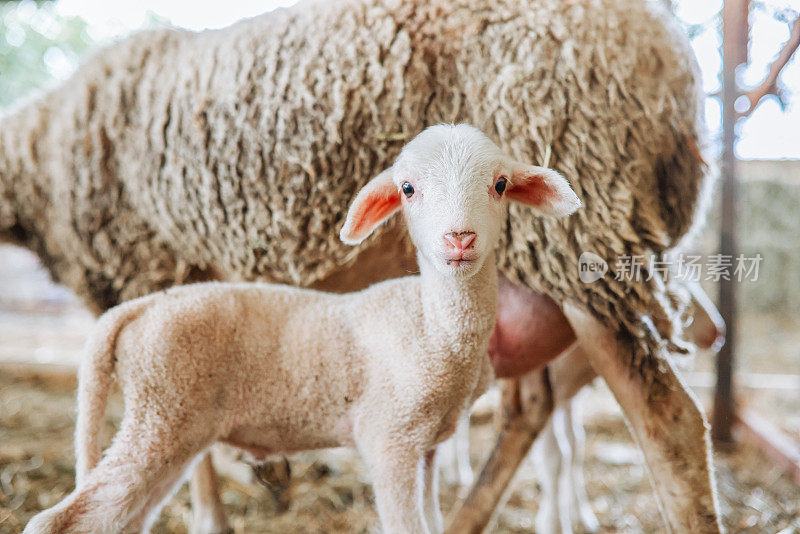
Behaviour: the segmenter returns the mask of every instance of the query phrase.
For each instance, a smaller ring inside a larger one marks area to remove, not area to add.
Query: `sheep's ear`
[[[382,223],[399,209],[401,205],[401,199],[400,194],[392,179],[392,169],[389,168],[367,183],[359,192],[350,206],[345,223],[340,233],[340,237],[343,242],[352,245],[356,245],[360,243],[373,232],[375,228]]]
[[[581,207],[581,202],[570,186],[567,180],[560,173],[548,168],[529,165],[514,162],[511,166],[507,195],[508,199],[534,207],[542,214],[555,217],[563,217],[571,214]]]

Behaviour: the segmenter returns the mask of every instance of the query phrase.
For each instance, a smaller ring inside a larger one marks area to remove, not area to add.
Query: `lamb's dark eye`
[[[498,195],[502,196],[506,188],[507,180],[505,177],[500,177],[496,182],[494,186],[494,188]]]
[[[402,190],[406,198],[411,198],[413,195],[415,191],[413,186],[408,182],[404,182],[401,187]]]

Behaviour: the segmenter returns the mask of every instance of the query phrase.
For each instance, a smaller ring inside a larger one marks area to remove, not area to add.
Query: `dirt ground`
[[[54,504],[72,489],[74,474],[72,439],[75,407],[73,386],[13,377],[0,371],[0,534],[19,532],[32,514]],[[299,533],[375,532],[376,522],[368,476],[356,454],[344,448],[290,457],[293,475],[288,490],[277,496],[262,486],[245,484],[223,477],[222,496],[236,532]],[[79,359],[81,344],[94,319],[65,291],[48,283],[32,257],[17,249],[0,246],[0,362],[16,361],[73,364]],[[586,397],[587,460],[585,469],[589,496],[604,533],[659,533],[663,531],[640,451],[633,444],[616,403],[603,385],[595,385]],[[760,412],[784,432],[800,441],[800,388],[796,379],[800,373],[800,319],[752,314],[743,321],[739,366],[740,400]],[[800,486],[758,450],[740,445],[733,453],[717,453],[715,460],[722,515],[729,532],[800,534]],[[532,464],[526,462],[516,478],[510,498],[491,531],[501,533],[531,532],[540,494]],[[191,509],[185,485],[169,503],[153,531],[157,533],[185,533]],[[471,451],[473,465],[477,468],[491,448],[494,437],[491,413],[473,416]],[[688,377],[707,407],[710,390],[702,384],[715,364],[710,355],[700,355]],[[458,499],[455,487],[442,488],[442,506],[446,515]],[[118,398],[109,412],[107,434],[111,434],[122,408]]]
[[[17,533],[34,513],[57,502],[72,489],[74,473],[72,438],[74,419],[74,393],[70,387],[46,387],[35,381],[0,378],[0,533]],[[222,496],[236,532],[304,533],[367,532],[374,530],[376,521],[368,478],[355,454],[343,449],[290,457],[293,475],[288,490],[278,497],[260,485],[246,485],[224,478]],[[597,386],[588,396],[587,431],[588,436],[586,474],[590,499],[602,525],[601,532],[663,532],[641,456],[631,440],[620,415],[605,388]],[[776,466],[753,449],[742,445],[732,454],[716,454],[717,478],[724,521],[730,532],[777,533],[800,532],[800,488]],[[509,501],[491,532],[505,533],[532,532],[539,491],[531,464],[526,464],[518,475]],[[156,533],[185,533],[190,511],[187,487],[183,487],[167,506],[155,528]],[[472,461],[476,468],[493,441],[491,418],[482,417],[472,421]],[[445,515],[457,499],[455,488],[444,486],[442,498]],[[110,411],[108,431],[112,430],[121,408],[119,398]]]

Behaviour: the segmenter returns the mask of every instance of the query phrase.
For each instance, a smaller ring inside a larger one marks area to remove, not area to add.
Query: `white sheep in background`
[[[666,9],[644,0],[346,0],[297,4],[217,31],[197,33],[165,28],[138,34],[96,54],[65,84],[0,118],[0,238],[36,251],[55,280],[69,287],[99,313],[130,299],[189,281],[265,281],[349,292],[414,268],[414,253],[396,239],[399,225],[388,223],[356,249],[341,244],[333,230],[344,222],[346,202],[373,176],[390,165],[406,137],[440,121],[475,123],[518,160],[543,161],[550,151],[553,167],[570,176],[585,208],[565,222],[536,217],[529,210],[510,207],[498,254],[501,277],[498,322],[500,349],[493,360],[530,370],[543,367],[577,338],[625,412],[653,479],[667,531],[720,533],[705,418],[671,366],[674,354],[686,350],[681,319],[685,298],[656,270],[645,268],[638,280],[609,276],[587,285],[578,274],[581,253],[591,251],[613,264],[617,258],[673,253],[701,220],[710,182],[703,156],[702,87],[688,41]],[[543,401],[506,414],[532,423],[500,433],[485,471],[453,521],[455,533],[485,526],[532,441],[548,417],[552,403]],[[214,491],[198,483],[193,494],[209,498],[193,509],[216,533],[228,527],[215,521],[220,502]],[[212,480],[207,461],[198,464],[197,482]],[[559,342],[537,343],[540,329]],[[547,379],[535,383],[547,399]]]
[[[417,254],[421,274],[377,284],[361,292],[341,295],[261,283],[205,283],[168,290],[122,304],[103,315],[90,337],[80,375],[76,452],[78,457],[76,489],[59,504],[31,519],[25,533],[146,531],[164,502],[189,468],[214,442],[221,441],[249,451],[255,456],[344,445],[356,446],[372,472],[378,512],[385,531],[408,533],[440,532],[443,528],[434,466],[436,445],[451,435],[463,411],[485,390],[492,375],[486,348],[495,323],[498,289],[495,252],[508,199],[535,206],[542,213],[563,217],[581,206],[565,179],[553,170],[518,163],[503,155],[497,146],[473,127],[440,125],[425,130],[404,148],[394,165],[369,182],[356,196],[341,232],[342,241],[357,245],[395,211],[403,209]],[[102,461],[97,441],[113,374],[125,398],[125,413],[120,429]]]

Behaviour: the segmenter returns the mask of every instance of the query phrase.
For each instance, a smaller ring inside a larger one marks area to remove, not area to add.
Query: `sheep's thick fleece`
[[[498,258],[505,275],[563,301],[580,301],[632,343],[637,358],[679,342],[679,300],[659,273],[635,281],[606,278],[586,285],[577,277],[580,252],[594,251],[614,266],[618,256],[660,253],[676,246],[692,225],[705,191],[697,68],[686,39],[662,6],[641,0],[345,0],[336,2],[303,3],[214,31],[197,34],[170,28],[142,33],[98,53],[67,83],[5,117],[0,124],[0,236],[36,249],[54,276],[100,309],[191,279],[261,280],[309,285],[349,263],[374,240],[353,251],[337,239],[349,197],[395,158],[403,143],[427,125],[442,122],[471,122],[517,159],[542,163],[548,147],[553,151],[550,165],[569,178],[586,208],[567,220],[538,219],[527,210],[512,205]],[[373,240],[397,228],[396,222],[383,228]]]

